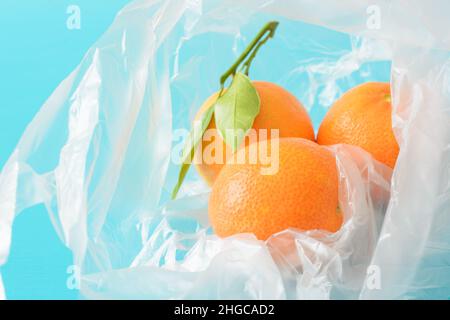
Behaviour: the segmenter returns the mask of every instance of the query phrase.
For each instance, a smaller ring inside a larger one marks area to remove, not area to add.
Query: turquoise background
[[[87,50],[107,28],[112,22],[117,12],[129,1],[125,0],[1,0],[0,5],[0,129],[0,169],[4,165],[20,138],[25,128],[45,101],[58,85],[78,64]],[[77,291],[67,289],[66,282],[68,275],[65,270],[72,264],[71,252],[60,243],[43,205],[24,211],[16,220],[14,224],[11,252],[8,263],[1,270],[8,299],[71,299],[79,297]],[[81,7],[81,30],[70,30],[66,27],[67,7],[72,4]]]
[[[0,6],[0,37],[1,41],[0,60],[0,169],[4,165],[17,143],[26,126],[56,87],[78,64],[87,50],[109,26],[118,10],[131,1],[123,0],[21,0],[2,0]],[[73,263],[70,251],[61,244],[42,205],[27,210],[18,216],[14,224],[11,252],[8,263],[1,270],[8,299],[78,299],[78,291],[67,289],[66,282],[69,276],[65,270]],[[351,50],[349,36],[302,24],[295,24],[285,21],[279,37],[272,41],[283,43],[282,32],[297,32],[320,43],[324,43],[336,53],[339,49]],[[356,84],[367,80],[360,74],[371,74],[371,80],[389,81],[389,62],[364,65],[358,74],[352,75],[352,82],[340,84],[344,90]],[[66,12],[68,5],[78,5],[81,10],[81,30],[70,30],[65,26],[68,16]],[[267,58],[255,63],[255,77],[263,79],[270,78],[271,72],[262,61],[269,61],[270,51],[262,51],[260,55]],[[313,107],[312,117],[316,127],[327,110]],[[283,59],[272,59],[272,69],[282,70]],[[303,58],[320,55],[319,53],[302,51]],[[259,21],[249,33],[254,34],[260,25]],[[199,50],[194,45],[190,50]],[[301,49],[309,45],[303,43]],[[204,91],[205,97],[211,93]]]

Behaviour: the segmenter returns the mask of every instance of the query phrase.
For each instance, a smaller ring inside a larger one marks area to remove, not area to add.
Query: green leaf
[[[239,72],[235,74],[229,88],[216,101],[214,114],[216,125],[220,134],[226,143],[231,147],[235,152],[242,142],[249,129],[253,126],[254,119],[260,113],[260,99],[257,91],[247,76]]]
[[[175,199],[180,188],[184,180],[192,161],[194,157],[196,148],[201,140],[205,131],[208,127],[213,115],[215,107],[211,106],[203,113],[199,121],[195,121],[192,129],[188,136],[183,149],[182,154],[182,164],[180,168],[177,184],[175,186],[172,192],[172,199]]]

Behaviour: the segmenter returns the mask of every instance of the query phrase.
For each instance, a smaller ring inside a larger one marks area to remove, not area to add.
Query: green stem
[[[252,62],[253,61],[262,45],[263,45],[273,36],[269,33],[264,39],[260,41],[254,49],[251,54],[241,67],[244,69],[244,73],[248,76],[250,67]]]
[[[236,74],[237,70],[244,60],[247,59],[244,63],[245,71],[247,75],[251,64],[261,46],[270,38],[274,36],[276,28],[277,28],[279,23],[276,21],[271,21],[264,26],[244,51],[237,59],[229,69],[221,76],[220,80],[221,92],[223,91],[226,80],[231,76],[233,76]],[[263,39],[264,35],[266,37]],[[250,55],[248,59],[247,58]]]

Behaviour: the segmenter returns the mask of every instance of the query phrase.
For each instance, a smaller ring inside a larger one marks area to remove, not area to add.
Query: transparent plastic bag
[[[401,298],[448,297],[450,290],[450,203],[449,199],[450,83],[449,53],[450,37],[444,30],[449,4],[438,0],[435,6],[416,1],[346,1],[322,1],[320,5],[307,1],[230,0],[220,1],[162,1],[140,0],[126,6],[118,15],[111,27],[88,52],[79,66],[59,86],[31,122],[0,175],[0,265],[7,261],[14,217],[24,209],[43,202],[62,241],[73,251],[75,264],[81,268],[81,294],[88,298],[249,298],[256,299]],[[373,160],[369,155],[356,147],[333,146],[340,175],[340,204],[345,214],[345,224],[337,234],[286,230],[263,242],[248,234],[221,239],[211,233],[207,215],[208,188],[191,169],[177,201],[169,201],[170,191],[176,181],[177,167],[171,160],[173,144],[179,143],[173,133],[180,128],[187,128],[201,102],[218,88],[217,79],[243,47],[250,36],[265,22],[274,18],[282,22],[275,38],[253,64],[252,77],[279,83],[297,95],[309,109],[317,127],[321,117],[336,98],[352,86],[370,80],[391,80],[393,99],[393,128],[402,149],[390,184],[391,170]],[[380,286],[368,286],[371,265],[379,269]],[[382,14],[378,28],[370,28],[367,21],[373,12]]]

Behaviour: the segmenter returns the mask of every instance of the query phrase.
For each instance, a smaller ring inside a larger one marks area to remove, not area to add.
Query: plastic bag
[[[307,1],[230,0],[220,1],[163,1],[141,0],[130,4],[121,11],[111,27],[88,52],[79,66],[61,83],[30,124],[0,175],[0,265],[6,262],[9,252],[12,222],[16,214],[35,204],[44,203],[61,240],[73,251],[75,264],[81,268],[81,293],[88,298],[249,298],[256,299],[401,298],[448,297],[450,290],[450,186],[449,182],[450,98],[449,36],[445,29],[449,4],[438,0],[435,6],[416,1],[346,1],[322,1],[320,5]],[[325,111],[340,94],[356,84],[370,80],[391,80],[394,106],[393,125],[401,150],[390,186],[391,171],[358,148],[346,146],[333,147],[340,173],[340,203],[346,216],[344,228],[334,235],[318,232],[284,231],[263,242],[248,234],[219,240],[209,229],[207,214],[208,189],[192,169],[177,201],[169,201],[169,193],[175,182],[178,167],[171,160],[175,129],[188,127],[200,103],[217,88],[217,79],[255,31],[266,21],[275,18],[281,22],[277,37],[255,60],[252,77],[280,83],[299,97],[310,109],[316,128]],[[380,22],[374,29],[367,20],[378,11]],[[370,286],[371,268],[379,273],[379,283]]]

